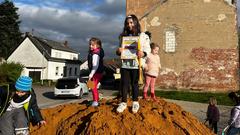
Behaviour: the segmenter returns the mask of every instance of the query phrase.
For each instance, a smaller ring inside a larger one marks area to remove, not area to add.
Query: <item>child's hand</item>
[[[137,51],[137,54],[138,58],[142,58],[144,55],[143,51]]]
[[[118,54],[119,53],[122,53],[123,49],[123,47],[122,49],[121,47],[117,49]]]

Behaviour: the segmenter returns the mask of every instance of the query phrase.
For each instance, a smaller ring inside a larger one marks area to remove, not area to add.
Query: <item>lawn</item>
[[[188,90],[177,91],[175,90],[164,90],[158,89],[155,91],[156,95],[156,96],[161,97],[168,99],[180,100],[194,102],[204,103],[208,104],[209,98],[211,97],[215,97],[217,99],[218,105],[220,105],[233,106],[234,104],[228,97],[228,93],[220,93],[202,92],[195,92],[197,91],[192,92]],[[139,95],[140,96],[142,96],[142,90],[140,90]],[[113,94],[115,96],[119,93],[117,92]],[[151,93],[147,94],[150,95],[150,94]]]
[[[223,105],[232,106],[235,104],[227,97],[228,93],[220,93],[202,92],[195,92],[183,91],[179,91],[173,90],[175,91],[170,91],[156,90],[156,96],[165,97],[163,98],[178,100],[188,101],[195,102],[204,103],[208,103],[210,97],[215,97],[217,99],[218,105]]]

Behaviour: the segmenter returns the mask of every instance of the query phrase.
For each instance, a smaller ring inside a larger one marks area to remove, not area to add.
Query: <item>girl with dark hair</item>
[[[94,88],[92,89],[93,101],[92,106],[96,107],[96,106],[100,105],[98,103],[99,99],[99,95],[97,87],[98,84],[102,78],[102,76],[104,69],[103,64],[104,50],[102,48],[101,40],[97,38],[93,37],[89,40],[89,48],[88,61],[88,65],[90,72],[89,76],[89,80],[92,80],[94,83]]]
[[[132,91],[132,97],[133,101],[132,108],[132,112],[135,113],[139,110],[140,106],[138,100],[138,96],[139,88],[138,84],[139,72],[139,65],[140,61],[137,59],[122,59],[121,74],[121,83],[120,90],[122,98],[120,103],[117,109],[117,112],[121,113],[122,112],[127,108],[127,93],[131,83]],[[141,49],[137,51],[137,54],[136,54],[139,59],[141,59],[141,63],[145,63],[143,58],[145,58],[150,52],[150,41],[149,37],[145,33],[141,32],[141,29],[140,24],[138,18],[134,15],[130,15],[125,18],[124,27],[122,32],[120,35],[120,47],[116,50],[117,55],[121,55],[121,53],[125,49],[121,47],[122,43],[122,38],[125,36],[139,36],[140,46]]]
[[[230,126],[229,130],[228,131],[227,135],[235,135],[240,133],[240,99],[239,95],[235,92],[232,92],[228,94],[229,98],[236,103],[234,107],[232,108],[231,113],[230,119],[228,123]]]

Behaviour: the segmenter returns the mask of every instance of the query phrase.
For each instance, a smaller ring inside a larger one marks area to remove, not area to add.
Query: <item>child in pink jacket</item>
[[[147,92],[150,85],[151,93],[151,98],[155,101],[157,101],[155,95],[155,82],[157,77],[159,73],[159,69],[161,68],[160,59],[159,54],[158,56],[159,48],[160,48],[157,44],[153,43],[150,44],[151,50],[151,52],[147,57],[145,68],[145,74],[146,76],[144,89],[143,93],[143,97],[144,99],[148,99]]]

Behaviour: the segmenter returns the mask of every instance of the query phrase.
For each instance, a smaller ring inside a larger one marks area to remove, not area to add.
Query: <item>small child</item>
[[[218,131],[218,127],[217,124],[219,120],[219,114],[220,116],[219,111],[219,110],[216,105],[217,105],[217,101],[215,97],[210,97],[209,102],[208,108],[207,111],[207,117],[206,121],[209,121],[209,125],[210,129],[212,129],[213,130],[216,135]]]
[[[30,121],[33,125],[46,125],[46,121],[43,119],[40,111],[37,104],[36,96],[33,89],[32,88],[32,80],[30,77],[26,76],[23,76],[19,77],[15,84],[16,91],[12,93],[9,89],[4,89],[0,87],[0,134],[3,135],[28,135],[29,133],[29,125]]]
[[[103,72],[104,70],[103,64],[104,50],[102,48],[101,40],[97,38],[93,37],[89,40],[89,48],[88,61],[88,65],[90,72],[89,76],[89,80],[92,80],[94,83],[94,88],[92,89],[93,101],[92,106],[96,107],[96,106],[100,105],[98,103],[99,99],[99,95],[97,87],[98,83],[101,81]]]
[[[145,71],[145,76],[146,76],[144,89],[143,93],[143,97],[144,99],[148,99],[147,92],[150,85],[151,93],[151,97],[154,101],[158,101],[157,100],[155,96],[155,82],[157,77],[159,73],[159,70],[161,67],[159,54],[158,56],[159,49],[159,46],[157,44],[153,43],[150,44],[151,49],[151,53],[147,56],[146,64],[144,69]]]

